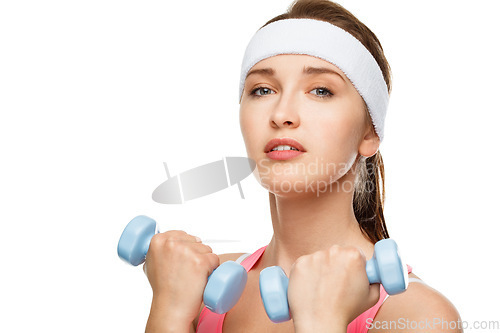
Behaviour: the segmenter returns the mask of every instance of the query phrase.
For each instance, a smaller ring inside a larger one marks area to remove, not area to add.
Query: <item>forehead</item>
[[[310,63],[324,65],[324,66],[333,65],[329,62],[325,60],[312,55],[304,54],[278,54],[264,59],[258,62],[255,66],[266,63],[269,64],[276,64],[285,62],[294,63]]]
[[[327,73],[325,74],[336,76],[343,79],[347,82],[347,78],[343,72],[338,67],[331,63],[320,58],[308,55],[298,54],[280,54],[262,60],[255,64],[248,72],[245,79],[256,74],[272,76],[274,75],[278,76],[284,73],[302,75],[305,69],[310,68],[309,73],[316,74]],[[323,71],[311,69],[312,68],[324,69]],[[267,69],[267,71],[262,71],[263,69]],[[328,73],[331,71],[336,73]]]

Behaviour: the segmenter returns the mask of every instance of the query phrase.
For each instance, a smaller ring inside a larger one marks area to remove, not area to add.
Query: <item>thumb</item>
[[[296,260],[295,263],[294,261],[290,267],[290,272],[295,266],[296,264]]]

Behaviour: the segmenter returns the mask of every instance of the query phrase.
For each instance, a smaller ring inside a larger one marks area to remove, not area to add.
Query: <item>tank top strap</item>
[[[264,246],[260,248],[252,254],[245,258],[241,263],[241,265],[245,268],[247,272],[249,272],[262,255],[267,247],[267,245]]]

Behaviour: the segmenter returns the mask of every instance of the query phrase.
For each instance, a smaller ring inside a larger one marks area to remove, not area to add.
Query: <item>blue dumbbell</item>
[[[247,280],[247,272],[243,266],[233,261],[226,261],[214,270],[208,278],[207,284],[204,291],[203,298],[205,306],[213,312],[220,314],[226,313],[236,304],[244,290]],[[140,215],[131,220],[123,231],[118,244],[118,254],[120,258],[131,265],[136,266],[144,262],[150,243],[152,237],[159,232],[156,221],[146,216]]]
[[[392,295],[402,293],[407,289],[408,281],[407,270],[400,257],[397,245],[392,239],[385,239],[378,241],[375,245],[373,258],[367,261],[366,266],[366,271],[370,284],[377,283],[381,283],[388,294]],[[277,266],[271,266],[262,270],[259,279],[260,293],[267,314],[271,321],[278,323],[291,320],[287,296],[288,284],[289,280],[281,267]]]

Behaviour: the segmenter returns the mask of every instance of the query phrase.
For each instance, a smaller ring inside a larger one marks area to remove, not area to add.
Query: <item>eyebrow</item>
[[[314,67],[308,66],[310,67],[304,67],[303,71],[303,75],[308,75],[329,74],[333,74],[338,76],[345,82],[344,78],[336,71],[325,67]],[[263,68],[259,69],[254,69],[248,72],[246,76],[245,80],[251,75],[258,74],[266,76],[274,76],[275,74],[275,70],[271,68]]]

